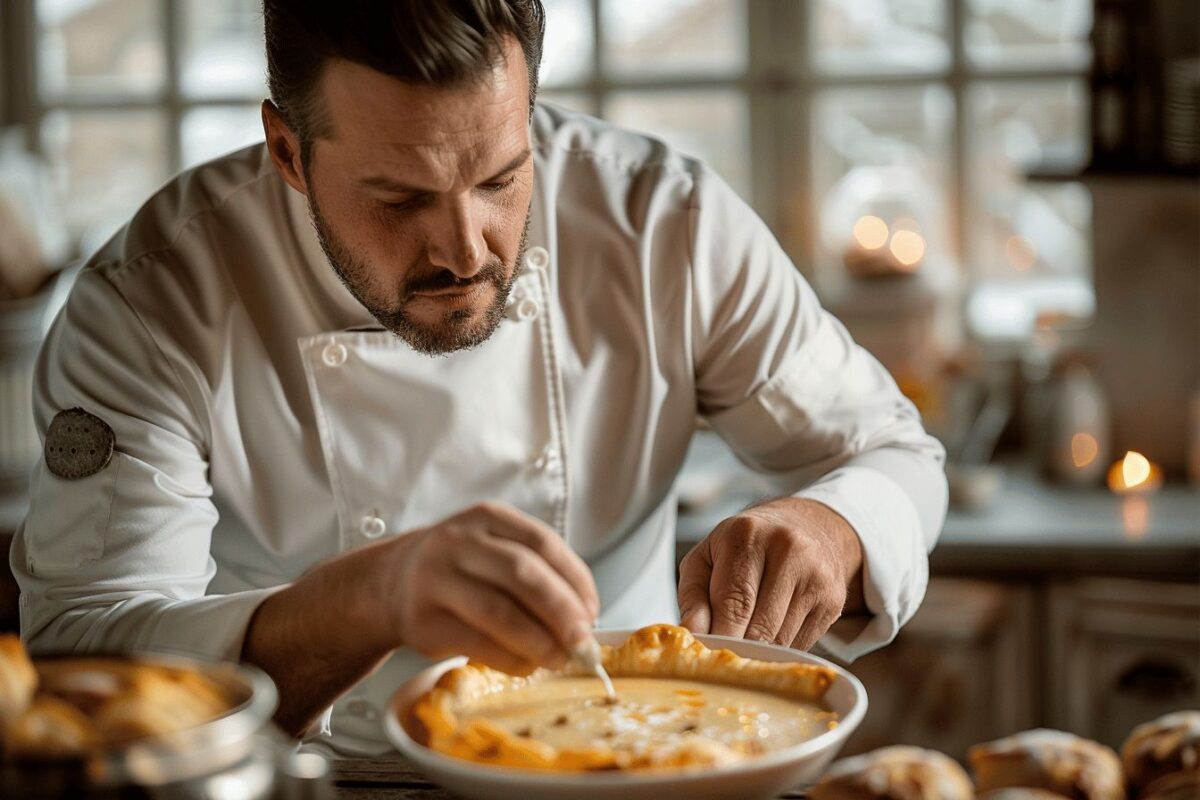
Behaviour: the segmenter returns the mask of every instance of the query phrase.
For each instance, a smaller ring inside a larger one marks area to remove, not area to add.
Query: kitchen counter
[[[1200,490],[1186,485],[1169,485],[1146,497],[1118,497],[1103,489],[1073,489],[1050,485],[1020,465],[1007,469],[1003,484],[986,508],[978,511],[951,510],[930,561],[933,574],[1004,576],[1046,572],[1200,580]],[[740,464],[716,436],[701,434],[694,440],[680,484],[681,512],[678,527],[678,546],[682,555],[724,518],[772,492],[769,483]]]

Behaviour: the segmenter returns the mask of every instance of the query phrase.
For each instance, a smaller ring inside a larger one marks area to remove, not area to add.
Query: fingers
[[[599,596],[590,570],[580,557],[570,549],[559,535],[547,525],[511,507],[495,503],[482,503],[468,510],[466,515],[484,525],[494,535],[514,541],[534,551],[561,576],[582,601],[592,623],[598,618],[600,610]]]
[[[839,564],[809,535],[800,535],[791,527],[743,516],[724,521],[681,562],[679,596],[682,624],[695,632],[748,638],[805,649],[810,648],[840,616],[846,601],[846,587],[840,577]]]
[[[840,607],[835,609],[829,606],[818,606],[809,611],[800,630],[792,642],[791,646],[796,649],[807,650],[814,646],[840,616],[841,611]]]
[[[712,634],[739,637],[744,635],[754,610],[765,565],[765,549],[761,540],[757,539],[752,523],[736,518],[724,524],[726,531],[714,531],[714,535],[721,533],[718,545],[714,545],[715,550],[709,590],[709,603],[712,619],[710,630]]]
[[[678,596],[682,625],[697,634],[709,634],[711,623],[711,613],[709,605],[709,590],[712,568],[709,540],[705,539],[691,550],[681,563]]]
[[[443,658],[455,655],[462,655],[513,675],[526,676],[538,666],[500,644],[485,634],[465,623],[448,610],[434,611],[424,619],[424,623],[444,645],[426,648],[425,655],[434,658]]]
[[[592,616],[582,600],[562,576],[528,548],[511,540],[481,534],[475,538],[476,547],[462,547],[456,555],[456,564],[463,574],[484,583],[522,608],[533,623],[553,636],[555,649],[568,652],[580,644],[590,633]],[[538,660],[544,663],[552,654],[542,653]]]
[[[440,605],[484,638],[490,640],[526,663],[550,666],[564,661],[566,653],[558,642],[545,627],[507,594],[485,584],[463,582],[440,597]]]
[[[793,610],[795,601],[800,599],[797,582],[800,571],[786,546],[775,546],[770,549],[766,561],[762,580],[759,586],[753,612],[746,626],[744,638],[787,645],[792,642],[804,618],[797,619]],[[785,637],[785,621],[791,626],[790,636]]]

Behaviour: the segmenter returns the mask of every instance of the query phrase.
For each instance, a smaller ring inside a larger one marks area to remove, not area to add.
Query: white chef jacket
[[[20,596],[21,630],[33,651],[155,650],[237,659],[249,619],[259,602],[318,562],[382,536],[398,536],[484,500],[505,502],[551,525],[592,568],[602,600],[601,627],[629,627],[678,619],[674,582],[675,481],[698,417],[704,417],[744,462],[842,514],[862,538],[869,623],[851,642],[826,636],[825,647],[846,659],[888,642],[919,605],[927,583],[927,558],[946,512],[941,450],[883,368],[826,312],[761,220],[711,170],[654,139],[551,107],[538,106],[531,124],[536,176],[527,251],[504,320],[485,344],[444,357],[423,356],[380,327],[337,280],[318,245],[303,197],[286,186],[260,144],[183,173],[160,190],[86,266],[41,351],[34,392],[37,423],[43,434],[57,411],[80,407],[112,426],[117,450],[109,466],[85,479],[63,480],[41,463],[32,477],[31,510],[10,551]],[[379,671],[340,699],[331,713],[334,742],[347,751],[376,752],[387,695],[423,660],[403,649]]]

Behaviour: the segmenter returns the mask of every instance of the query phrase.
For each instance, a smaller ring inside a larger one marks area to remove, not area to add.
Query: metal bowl
[[[283,748],[283,738],[270,724],[278,700],[275,686],[264,672],[250,666],[163,655],[124,654],[112,656],[86,656],[90,660],[100,658],[197,671],[225,690],[236,702],[225,714],[196,727],[161,736],[137,740],[121,746],[77,757],[48,759],[10,759],[0,762],[0,797],[18,797],[33,800],[126,800],[143,797],[158,800],[265,800],[276,796],[276,774]],[[35,663],[72,659],[72,655],[35,659]]]

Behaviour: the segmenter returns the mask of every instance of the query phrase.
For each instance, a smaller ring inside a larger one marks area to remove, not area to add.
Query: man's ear
[[[308,194],[303,165],[301,159],[301,150],[299,140],[289,127],[280,111],[271,100],[263,100],[261,111],[267,148],[274,165],[288,185],[302,194]]]

